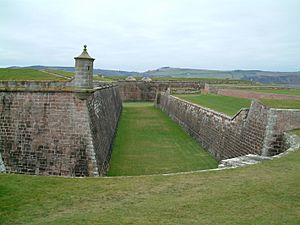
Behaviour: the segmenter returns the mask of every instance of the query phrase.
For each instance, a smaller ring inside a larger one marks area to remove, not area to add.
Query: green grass
[[[300,89],[296,90],[298,89],[242,89],[242,91],[250,91],[254,92],[269,93],[280,94],[293,95],[300,96]]]
[[[64,224],[99,224],[106,225],[110,224],[165,225],[177,224],[184,225],[214,225],[218,224],[227,225],[274,225],[283,224],[296,225],[300,224],[299,214],[300,210],[300,150],[282,158],[263,162],[259,164],[236,169],[171,176],[152,176],[121,178],[92,178],[74,179],[58,177],[50,177],[4,174],[0,174],[0,224],[10,225],[15,224],[45,225]]]
[[[225,96],[210,94],[205,95],[193,94],[178,94],[174,96],[176,96],[187,101],[203,106],[228,115],[231,116],[235,115],[241,108],[246,108],[250,107],[251,101],[250,99],[241,99],[243,98]]]
[[[46,69],[46,71],[52,73],[65,76],[71,78],[73,78],[75,74],[74,72],[69,72],[60,70],[52,69]],[[109,77],[105,77],[103,78],[99,76],[93,76],[93,80],[104,81],[108,81],[110,82],[115,80],[113,79],[112,79]]]
[[[217,162],[204,150],[185,132],[163,112],[153,106],[153,103],[125,103],[119,124],[115,141],[113,145],[113,149],[110,169],[108,175],[112,176],[119,175],[138,175],[177,172],[214,168],[217,166]]]
[[[44,72],[38,70],[23,68],[18,69],[8,68],[0,68],[0,80],[9,81],[9,80],[22,81],[34,81],[32,80],[39,81],[65,81],[65,79],[54,75],[48,74]]]
[[[291,130],[290,133],[293,134],[298,135],[300,138],[300,127],[299,129]]]
[[[56,74],[65,76],[71,78],[75,77],[74,76],[74,72],[69,72],[60,70],[52,69],[46,69],[45,71]]]
[[[300,109],[300,100],[294,99],[276,100],[278,99],[260,99],[260,103],[261,102],[266,105],[272,108],[289,109]]]

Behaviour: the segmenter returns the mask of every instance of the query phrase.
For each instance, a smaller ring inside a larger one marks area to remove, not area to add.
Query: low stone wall
[[[10,91],[0,92],[0,151],[7,172],[11,172],[44,175],[83,176],[96,176],[105,174],[110,155],[112,142],[121,110],[121,101],[117,87],[112,86],[88,92],[54,91],[50,92],[26,91]]]
[[[300,99],[300,96],[287,95],[283,94],[265,93],[257,92],[245,91],[226,89],[219,89],[217,92],[217,94],[225,96],[233,96],[242,98],[253,99],[277,99],[281,100],[288,99]]]
[[[270,109],[256,101],[253,101],[249,110],[243,109],[233,117],[228,116],[186,101],[171,95],[167,92],[157,95],[156,105],[165,112],[175,121],[183,127],[193,138],[213,155],[217,160],[221,160],[249,154],[265,155],[266,156],[277,154],[283,151],[283,131],[300,127],[300,110],[282,110]]]
[[[189,82],[191,81],[153,81],[149,82],[141,81],[118,81],[117,84],[119,87],[121,97],[123,101],[154,101],[156,96],[157,92],[162,91],[166,91],[168,87],[175,88],[188,88],[199,89],[205,84],[200,82],[195,81]]]
[[[188,90],[199,91],[205,87],[205,83],[220,84],[220,83],[233,84],[244,82],[251,83],[247,81],[233,80],[201,80],[195,81],[185,80],[179,81],[181,80],[151,81],[150,82],[144,81],[129,81],[121,80],[115,83],[119,86],[121,97],[123,101],[154,101],[157,93],[161,91],[165,91],[169,88],[186,93],[184,89]]]
[[[18,89],[45,89],[64,88],[71,87],[72,85],[72,81],[64,81],[66,82],[60,81],[50,81],[52,82],[46,81],[0,81],[0,89],[13,89],[11,90]]]

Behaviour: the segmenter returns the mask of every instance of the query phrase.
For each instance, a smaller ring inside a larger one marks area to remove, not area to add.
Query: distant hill
[[[197,77],[214,78],[233,79],[237,79],[250,80],[262,83],[287,84],[300,84],[300,71],[296,72],[276,72],[256,70],[235,70],[229,71],[213,70],[195,69],[181,68],[164,67],[154,70],[150,70],[143,73],[143,75],[158,77]]]
[[[215,70],[197,69],[181,68],[163,67],[161,68],[147,71],[142,73],[131,71],[112,70],[94,69],[94,73],[97,74],[107,76],[134,76],[165,77],[176,78],[180,77],[191,78],[212,78],[233,79],[237,79],[250,80],[262,83],[287,84],[300,84],[300,71],[296,72],[278,72],[255,70],[235,70],[229,71]],[[54,69],[66,71],[70,72],[74,72],[74,67],[47,66],[37,65],[33,65],[35,66],[24,67],[38,70],[47,69]],[[22,68],[20,67],[9,67],[12,68]]]

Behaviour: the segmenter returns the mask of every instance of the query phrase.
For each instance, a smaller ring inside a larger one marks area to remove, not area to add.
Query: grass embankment
[[[261,102],[269,107],[273,108],[286,109],[300,109],[300,100],[294,99],[276,100],[278,99],[261,99],[260,102]]]
[[[66,79],[37,70],[24,68],[17,69],[9,68],[0,68],[0,80],[10,81],[8,80],[22,81],[65,81]]]
[[[293,134],[298,135],[300,138],[300,127],[299,129],[291,130],[290,133]]]
[[[250,107],[251,99],[245,99],[237,97],[225,96],[218,95],[212,94],[203,95],[199,94],[178,94],[174,95],[185,100],[205,107],[210,108],[216,111],[224,113],[230,116],[234,115],[242,108],[246,108]],[[279,100],[275,99],[261,99],[260,102],[265,105],[272,108],[289,109],[300,109],[300,100],[294,99]]]
[[[214,168],[217,166],[217,162],[204,150],[185,132],[163,112],[153,106],[153,103],[125,103],[119,124],[117,134],[114,142],[110,169],[108,175],[112,176],[119,175],[138,175],[177,172]]]
[[[63,70],[50,69],[46,69],[45,71],[50,73],[59,74],[57,75],[62,75],[69,78],[73,78],[75,74],[73,73],[75,72],[61,71]]]
[[[59,75],[65,76],[69,78],[73,78],[75,75],[75,73],[73,72],[69,72],[60,70],[52,69],[46,69],[47,72],[53,73]],[[111,82],[116,80],[118,79],[111,79],[111,77],[101,77],[97,75],[94,75],[93,78],[93,80],[104,81]]]
[[[239,89],[237,90],[245,91],[256,92],[265,93],[282,94],[289,95],[293,95],[300,96],[300,89],[296,90],[297,89]]]
[[[236,114],[241,108],[246,108],[250,107],[251,101],[250,99],[241,99],[243,98],[225,96],[210,94],[205,95],[197,94],[178,94],[174,96],[176,96],[180,98],[193,103],[198,104],[205,107],[210,108],[216,111],[221,112],[230,116],[232,116]]]
[[[283,224],[296,225],[300,224],[299,214],[300,210],[300,150],[282,158],[263,162],[259,164],[236,169],[201,173],[170,176],[153,176],[122,178],[98,178],[70,179],[66,178],[33,176],[6,174],[0,174],[0,224],[95,224],[135,224],[142,225],[163,224],[214,225],[218,224],[227,225],[247,225],[251,224],[262,225],[272,225]]]

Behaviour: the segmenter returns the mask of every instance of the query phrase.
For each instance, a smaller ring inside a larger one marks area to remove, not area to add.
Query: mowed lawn
[[[261,99],[260,101],[265,105],[266,105],[272,108],[287,109],[300,109],[300,98],[299,100],[295,99],[287,99],[283,100],[271,99]]]
[[[155,176],[112,177],[104,178],[71,178],[34,176],[7,174],[0,174],[0,224],[10,225],[19,224],[37,225],[86,224],[92,225],[97,224],[106,225],[125,224],[148,225],[221,225],[277,225],[281,224],[300,225],[300,172],[300,150],[282,158],[269,161],[265,161],[260,164],[241,168],[218,171],[168,176],[159,175]]]
[[[167,173],[216,168],[217,162],[204,150],[185,132],[163,112],[153,106],[153,103],[125,103],[119,124],[117,134],[113,145],[112,158],[110,164],[109,176],[128,175],[139,175],[152,174]]]
[[[178,94],[174,96],[176,96],[180,98],[193,103],[198,104],[205,107],[210,108],[216,111],[221,112],[230,116],[232,116],[236,114],[241,108],[246,108],[250,107],[251,103],[251,99],[244,99],[236,97],[223,96],[219,95],[211,94],[204,95],[198,94]]]
[[[4,80],[6,81],[10,80],[21,81],[34,81],[32,80],[39,81],[64,81],[65,79],[54,75],[48,74],[48,73],[37,70],[26,68],[21,68],[17,69],[11,68],[0,68],[0,80]]]

